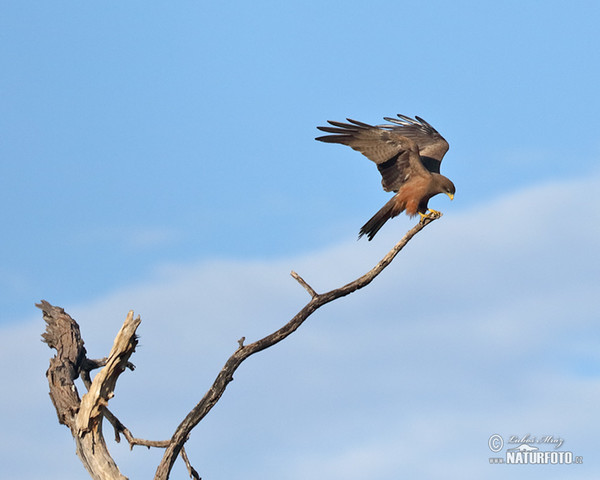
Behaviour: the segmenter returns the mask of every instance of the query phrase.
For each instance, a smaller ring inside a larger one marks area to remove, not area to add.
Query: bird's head
[[[441,193],[447,194],[451,201],[452,200],[453,200],[455,192],[455,187],[452,181],[451,181],[447,178],[442,176],[441,187]]]

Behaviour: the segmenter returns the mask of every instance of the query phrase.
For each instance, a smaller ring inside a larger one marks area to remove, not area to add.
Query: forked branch
[[[319,295],[300,275],[293,271],[290,273],[311,296],[310,301],[285,325],[271,334],[253,343],[244,346],[241,341],[239,348],[233,353],[217,376],[213,384],[200,401],[189,413],[177,428],[156,471],[155,480],[166,480],[181,449],[189,437],[191,431],[208,413],[221,397],[227,386],[233,379],[233,374],[242,362],[253,354],[270,347],[281,341],[294,332],[317,309],[328,303],[351,293],[368,285],[386,268],[410,240],[428,224],[440,218],[441,214],[433,214],[424,218],[410,230],[406,234],[383,258],[375,267],[357,279],[341,287]]]
[[[368,285],[384,270],[411,239],[427,225],[441,216],[435,214],[424,218],[408,232],[376,266],[357,279],[339,288],[323,293],[317,293],[300,275],[292,270],[291,275],[312,297],[307,304],[286,324],[274,332],[255,342],[244,345],[245,337],[238,340],[238,347],[226,362],[213,384],[200,401],[188,414],[176,429],[170,440],[156,441],[135,438],[107,407],[119,376],[127,368],[135,368],[128,360],[137,345],[136,330],[141,321],[130,312],[116,339],[109,356],[100,360],[87,359],[78,324],[62,309],[43,301],[36,306],[42,309],[47,327],[42,339],[58,353],[51,360],[47,375],[50,387],[50,395],[55,406],[60,423],[67,425],[76,441],[77,453],[92,478],[104,480],[124,479],[107,450],[102,432],[102,419],[107,418],[114,428],[116,440],[123,434],[131,446],[140,445],[166,449],[155,475],[155,480],[167,480],[177,456],[182,456],[191,478],[199,479],[198,474],[191,465],[184,449],[184,445],[193,429],[208,413],[219,400],[240,364],[250,356],[274,345],[293,333],[313,313],[322,306]],[[80,375],[89,392],[80,399],[74,381]],[[88,371],[102,367],[92,381]]]

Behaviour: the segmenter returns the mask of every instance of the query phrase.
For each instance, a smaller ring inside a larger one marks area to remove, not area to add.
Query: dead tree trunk
[[[118,377],[126,368],[135,369],[129,360],[137,344],[136,330],[141,322],[139,316],[134,319],[133,311],[129,312],[123,325],[116,337],[108,357],[98,360],[88,359],[78,324],[61,308],[44,301],[37,305],[43,312],[43,317],[47,324],[43,340],[58,353],[50,360],[50,366],[46,374],[50,388],[50,396],[55,407],[59,422],[67,426],[75,440],[77,454],[92,478],[99,480],[120,480],[128,478],[122,475],[107,449],[102,430],[102,422],[105,417],[114,428],[116,442],[122,433],[131,446],[140,445],[165,449],[165,453],[156,471],[155,480],[167,480],[177,456],[182,456],[191,478],[200,478],[190,463],[184,448],[193,428],[204,418],[221,397],[239,365],[250,356],[281,341],[291,334],[315,311],[324,305],[366,286],[385,269],[409,241],[428,224],[439,218],[442,214],[435,214],[424,218],[404,236],[378,264],[361,277],[339,288],[323,293],[318,293],[299,275],[292,271],[291,275],[312,296],[309,301],[289,322],[268,336],[244,346],[245,337],[238,340],[238,347],[226,362],[208,391],[177,427],[170,440],[156,441],[135,438],[107,407],[109,401],[113,396]],[[81,399],[74,382],[80,376],[88,391]],[[91,380],[89,371],[101,367],[100,371]]]

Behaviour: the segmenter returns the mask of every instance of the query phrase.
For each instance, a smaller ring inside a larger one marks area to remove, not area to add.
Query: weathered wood
[[[47,324],[46,331],[42,336],[44,341],[58,353],[51,359],[47,374],[50,390],[50,396],[56,409],[59,422],[69,427],[76,443],[76,452],[91,477],[96,480],[126,480],[119,470],[107,449],[102,430],[102,410],[112,396],[117,378],[127,365],[129,357],[133,352],[137,343],[135,331],[140,322],[139,316],[135,321],[131,311],[116,339],[106,364],[96,376],[91,384],[92,389],[81,400],[74,381],[80,374],[84,365],[95,368],[96,364],[86,359],[86,353],[78,324],[62,309],[43,300],[36,306],[43,311],[43,317]]]
[[[170,440],[154,441],[135,438],[131,433],[107,408],[108,401],[112,398],[118,377],[127,368],[134,369],[129,360],[137,344],[136,330],[141,321],[139,317],[134,319],[131,310],[115,340],[109,356],[99,360],[88,360],[78,325],[63,309],[44,301],[37,305],[41,309],[47,325],[42,339],[58,353],[51,359],[47,375],[50,388],[50,396],[56,409],[59,422],[69,427],[76,442],[76,452],[93,480],[128,480],[121,473],[109,453],[102,432],[102,421],[105,417],[114,427],[116,442],[123,433],[132,448],[135,444],[166,449],[155,475],[155,480],[167,480],[177,455],[181,455],[191,478],[200,478],[187,457],[184,446],[192,430],[208,413],[219,400],[240,364],[250,356],[281,341],[298,329],[313,312],[324,305],[364,287],[370,283],[384,270],[411,239],[427,225],[442,215],[434,214],[426,217],[408,232],[376,266],[359,278],[339,288],[321,294],[316,292],[301,276],[292,271],[291,275],[309,294],[312,298],[289,322],[274,332],[255,342],[244,346],[245,336],[238,340],[238,348],[229,358],[211,386],[199,403],[193,408],[176,429]],[[88,391],[80,400],[74,381],[80,375]],[[93,369],[103,367],[91,381],[89,372]]]
[[[287,324],[271,334],[255,342],[245,346],[239,341],[239,347],[229,358],[217,376],[213,384],[200,401],[189,413],[176,429],[155,474],[154,480],[164,480],[168,479],[172,467],[184,444],[188,439],[192,429],[203,419],[222,396],[227,386],[233,379],[233,374],[242,362],[250,356],[271,346],[281,341],[298,329],[307,318],[315,311],[324,305],[364,287],[373,281],[392,261],[410,240],[428,224],[441,217],[442,213],[436,213],[425,217],[403,237],[381,261],[367,273],[355,280],[341,287],[319,295],[302,277],[292,270],[291,276],[312,296],[310,300]]]
[[[73,382],[78,377],[81,364],[85,358],[86,352],[78,324],[61,308],[53,306],[44,300],[39,304],[35,305],[43,311],[43,317],[46,323],[46,332],[42,334],[43,341],[58,352],[50,361],[50,365],[46,373],[50,386],[50,396],[57,413],[59,423],[70,426],[74,420],[79,408],[80,398]]]
[[[113,397],[116,383],[119,376],[126,368],[129,358],[134,351],[138,342],[135,333],[141,321],[139,316],[134,320],[132,311],[130,311],[123,325],[117,335],[105,366],[96,374],[88,391],[82,398],[75,424],[78,434],[82,435],[91,430],[102,420],[102,408],[108,405],[109,399]]]

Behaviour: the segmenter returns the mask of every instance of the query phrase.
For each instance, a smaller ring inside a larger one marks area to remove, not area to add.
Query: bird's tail
[[[387,202],[360,230],[359,235],[359,239],[365,234],[370,242],[376,234],[389,219],[394,217],[401,213],[405,208],[399,208],[395,196]]]

